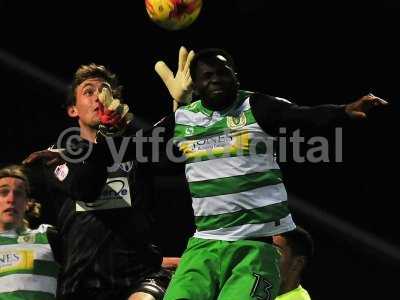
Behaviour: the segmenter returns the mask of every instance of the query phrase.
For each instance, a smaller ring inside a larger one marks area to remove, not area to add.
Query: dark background
[[[61,87],[70,80],[75,69],[81,64],[93,62],[106,65],[118,74],[125,87],[125,98],[136,115],[149,123],[155,122],[172,110],[168,94],[153,70],[154,62],[163,58],[175,71],[179,46],[184,45],[190,48],[220,47],[230,52],[236,60],[242,88],[287,98],[301,105],[315,105],[327,103],[345,104],[370,91],[388,100],[391,106],[371,112],[367,121],[348,124],[343,131],[343,163],[296,163],[292,160],[281,165],[293,205],[293,216],[296,222],[310,231],[316,242],[316,254],[304,279],[304,285],[314,299],[372,299],[393,297],[400,268],[399,253],[391,255],[381,249],[386,244],[399,246],[397,202],[399,198],[395,189],[398,177],[397,134],[399,91],[397,87],[399,60],[398,34],[400,5],[393,1],[328,1],[206,0],[198,20],[188,29],[172,32],[160,28],[148,20],[143,1],[78,1],[15,1],[0,1],[0,59],[1,163],[20,161],[32,151],[44,148],[53,143],[60,132],[69,125],[61,105],[65,97]],[[192,227],[188,195],[184,193],[181,179],[160,176],[158,193],[159,238],[167,255],[180,255]],[[46,82],[37,78],[38,69],[54,77]],[[333,128],[326,128],[317,133],[333,138]],[[361,230],[369,238],[362,240],[355,230]],[[306,203],[318,210],[313,214],[302,203]]]

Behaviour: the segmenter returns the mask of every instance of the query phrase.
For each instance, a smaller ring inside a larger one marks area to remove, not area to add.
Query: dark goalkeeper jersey
[[[48,213],[56,215],[56,223],[59,233],[51,242],[56,250],[56,257],[62,266],[58,284],[59,295],[68,295],[80,289],[91,288],[117,289],[133,286],[142,280],[150,273],[159,269],[161,264],[161,256],[156,247],[151,243],[150,220],[150,210],[152,202],[152,188],[153,180],[150,166],[130,161],[126,161],[107,170],[104,150],[98,144],[90,157],[83,162],[75,163],[66,163],[58,166],[48,167],[40,161],[33,165],[30,172],[36,198],[45,204]],[[85,141],[81,141],[79,147],[85,147],[89,144]]]

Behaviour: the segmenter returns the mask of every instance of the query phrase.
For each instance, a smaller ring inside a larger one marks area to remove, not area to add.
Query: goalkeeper
[[[127,106],[121,102],[121,88],[114,74],[101,65],[91,64],[79,67],[75,74],[67,103],[67,112],[70,117],[76,119],[80,129],[80,138],[73,140],[72,144],[58,145],[58,149],[39,151],[32,154],[25,160],[25,164],[30,167],[31,178],[37,199],[52,199],[51,203],[43,203],[43,207],[51,207],[60,233],[56,256],[62,267],[58,282],[58,299],[125,299],[147,300],[162,299],[171,273],[161,268],[162,257],[158,250],[152,243],[149,212],[153,195],[151,168],[134,160],[121,162],[111,165],[104,155],[104,136],[131,134],[137,129]],[[90,155],[82,161],[78,153],[93,150]],[[124,132],[129,122],[129,132]],[[65,160],[61,161],[60,152]],[[98,144],[93,147],[98,139]]]

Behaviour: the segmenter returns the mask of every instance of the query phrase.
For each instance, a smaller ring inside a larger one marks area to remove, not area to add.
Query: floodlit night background
[[[294,220],[313,235],[316,246],[315,256],[305,275],[303,285],[310,293],[313,300],[325,299],[391,299],[398,288],[395,284],[400,273],[398,193],[398,144],[399,98],[399,22],[400,5],[395,1],[333,1],[205,0],[199,18],[187,29],[173,32],[162,29],[149,20],[142,1],[0,1],[0,61],[1,163],[19,162],[33,151],[43,149],[55,142],[59,133],[71,125],[63,109],[64,89],[78,65],[93,62],[106,65],[117,74],[125,87],[124,96],[134,114],[145,123],[154,123],[172,111],[168,93],[153,69],[155,62],[162,59],[175,71],[178,51],[181,45],[194,50],[209,47],[223,48],[233,54],[242,88],[286,98],[300,105],[346,104],[369,92],[388,100],[391,106],[371,112],[367,121],[347,124],[343,131],[343,162],[315,163],[297,163],[291,159],[281,164],[292,207]],[[167,256],[180,255],[193,227],[189,199],[182,177],[159,175],[156,179],[158,183],[156,212],[159,229],[157,237]],[[319,135],[334,139],[334,128],[325,128],[307,135]]]

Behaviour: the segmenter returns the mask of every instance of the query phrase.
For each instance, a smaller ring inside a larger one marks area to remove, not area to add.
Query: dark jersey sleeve
[[[107,138],[101,143],[104,145],[108,145],[106,152],[106,159],[108,164],[111,165],[115,160],[117,156],[124,161],[137,161],[140,163],[150,163],[155,165],[159,169],[160,164],[164,164],[168,158],[173,156],[177,157],[181,156],[179,152],[172,142],[172,140],[174,133],[175,122],[174,115],[169,115],[150,128],[138,130],[129,130],[129,135],[123,137]],[[99,148],[103,146],[94,145],[94,148]],[[116,150],[120,153],[117,155]]]
[[[34,196],[41,202],[56,201],[52,194],[54,190],[73,199],[91,202],[99,196],[107,178],[107,159],[104,145],[97,145],[86,143],[79,146],[87,148],[90,144],[92,149],[89,157],[84,160],[74,160],[76,157],[69,156],[67,152],[65,156],[71,158],[58,165],[47,166],[45,161],[41,160],[36,161],[28,167],[31,181],[33,186]],[[86,151],[87,149],[82,150]]]
[[[74,163],[67,163],[68,174],[64,180],[59,180],[55,174],[58,166],[54,168],[47,168],[48,176],[50,179],[50,184],[73,199],[88,202],[93,202],[100,194],[106,182],[107,176],[106,166],[102,163],[86,162],[78,164]]]
[[[275,136],[282,132],[279,131],[280,128],[285,128],[285,132],[289,133],[297,129],[308,128],[315,128],[333,125],[341,125],[349,119],[343,105],[331,105],[333,104],[315,106],[311,107],[307,106],[299,106],[282,99],[267,95],[266,95],[256,93],[251,95],[250,100],[251,109],[257,122],[265,132]]]
[[[153,134],[154,130],[159,130],[162,128],[163,133],[162,137],[162,141],[159,148],[154,148],[152,149],[151,153],[154,154],[154,149],[158,149],[156,150],[159,155],[158,159],[151,162],[154,171],[156,175],[166,175],[171,176],[184,174],[184,160],[182,154],[179,150],[177,146],[173,142],[174,133],[175,125],[175,116],[172,114],[164,118],[159,122],[155,126],[152,130],[151,134]]]

